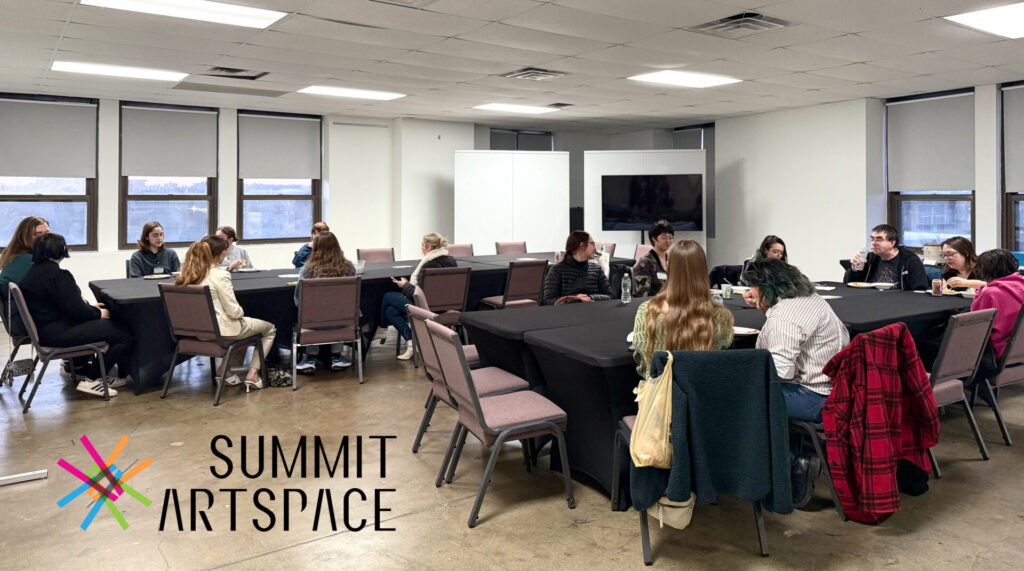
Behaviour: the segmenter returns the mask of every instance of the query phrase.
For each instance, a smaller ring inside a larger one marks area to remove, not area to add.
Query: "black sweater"
[[[80,290],[70,272],[61,269],[57,263],[46,259],[46,261],[34,263],[19,284],[23,292],[29,310],[38,328],[42,329],[48,324],[56,322],[68,322],[76,324],[101,318],[101,311],[84,301]]]
[[[916,254],[906,248],[900,247],[897,255],[898,273],[896,287],[905,291],[920,290],[926,290],[930,288],[930,281],[927,277],[923,264]],[[877,272],[882,258],[873,253],[869,253],[863,271],[854,271],[851,267],[844,276],[844,282],[859,281],[875,281],[877,277]]]
[[[552,305],[561,297],[583,293],[595,300],[611,299],[611,291],[607,278],[599,265],[592,263],[588,260],[583,262],[576,261],[572,256],[567,256],[563,261],[553,266],[548,272],[545,278],[543,292],[543,305]]]

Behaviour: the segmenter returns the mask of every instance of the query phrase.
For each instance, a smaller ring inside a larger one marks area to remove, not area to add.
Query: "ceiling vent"
[[[213,67],[203,73],[197,74],[207,76],[225,78],[249,80],[255,80],[267,75],[267,72],[263,72],[240,69],[236,68],[220,67]]]
[[[501,75],[501,77],[539,81],[548,80],[554,78],[567,76],[566,73],[529,67]]]
[[[388,4],[404,7],[419,9],[436,2],[438,0],[370,0],[370,1],[379,3]]]
[[[768,17],[756,12],[745,12],[718,20],[686,28],[688,30],[730,39],[737,39],[763,32],[788,27],[790,22],[775,18]]]

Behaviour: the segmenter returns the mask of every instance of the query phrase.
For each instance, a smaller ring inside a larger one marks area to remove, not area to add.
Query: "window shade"
[[[1003,124],[1005,187],[1007,192],[1024,192],[1024,88],[1016,88],[1003,90]]]
[[[965,190],[974,188],[975,159],[974,138],[974,94],[887,104],[887,153],[888,185],[890,191]]]
[[[276,178],[321,179],[321,119],[316,119],[244,114],[240,112],[238,116],[238,176],[243,179]]]
[[[87,104],[13,100],[0,100],[0,176],[79,178],[95,178],[97,157],[97,105]]]
[[[217,156],[218,116],[216,112],[136,107],[125,105],[121,107],[121,174],[128,176],[190,176],[217,177]]]
[[[687,129],[689,130],[673,131],[673,147],[677,149],[698,150],[702,149],[703,129]]]

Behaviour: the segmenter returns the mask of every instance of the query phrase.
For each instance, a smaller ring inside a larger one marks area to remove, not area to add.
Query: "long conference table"
[[[632,391],[638,381],[634,359],[625,337],[632,331],[637,307],[648,298],[640,298],[629,304],[612,301],[465,314],[461,321],[486,364],[499,366],[528,380],[532,388],[544,394],[568,413],[566,437],[568,462],[573,478],[610,492],[613,472],[612,459],[615,432],[620,418],[637,412]],[[933,297],[924,293],[851,288],[843,284],[820,283],[822,296],[838,296],[827,301],[852,335],[873,330],[892,323],[905,322],[914,334],[942,326],[950,315],[967,310],[971,301],[958,296]],[[757,329],[763,326],[765,318],[761,312],[746,305],[741,297],[735,295],[723,303],[733,314],[736,326]],[[755,335],[736,335],[733,348],[754,347]],[[623,470],[618,497],[629,498],[628,478]],[[552,458],[552,467],[559,470],[563,461],[555,452]]]
[[[104,303],[112,313],[112,317],[128,325],[133,332],[132,369],[137,391],[160,380],[169,367],[175,349],[159,294],[158,284],[172,281],[169,275],[166,279],[120,279],[91,281],[88,285],[98,301]],[[292,329],[298,317],[293,299],[294,283],[297,279],[297,268],[278,269],[234,272],[232,278],[235,294],[246,315],[274,323],[277,330],[277,345],[290,346]],[[397,291],[390,277],[410,277],[420,260],[405,261],[366,263],[363,271],[360,303],[364,353],[368,349],[378,321],[380,302],[386,292]],[[466,310],[476,310],[482,298],[502,294],[511,261],[544,259],[554,263],[554,252],[495,255],[457,258],[458,266],[471,268]],[[633,259],[612,257],[610,265],[610,281],[620,280],[624,270],[633,265]],[[275,358],[272,354],[268,359],[272,364]]]

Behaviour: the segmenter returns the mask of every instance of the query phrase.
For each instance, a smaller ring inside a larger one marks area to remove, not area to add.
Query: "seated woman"
[[[276,333],[276,327],[270,322],[244,316],[244,311],[235,298],[230,275],[219,266],[226,256],[228,242],[218,236],[208,236],[192,244],[185,255],[185,261],[175,283],[179,287],[190,285],[204,285],[209,287],[221,335],[225,340],[237,340],[258,334],[262,336],[261,343],[264,356],[270,356]],[[247,390],[264,388],[259,372],[262,365],[258,352],[254,352],[247,375],[244,380]],[[231,372],[231,367],[241,366],[246,351],[232,351],[231,361],[224,366],[221,377],[223,382],[229,385],[237,385],[243,381]]]
[[[457,267],[457,261],[447,253],[448,240],[436,232],[424,235],[421,245],[421,250],[424,255],[412,274],[411,279],[402,278],[392,281],[403,291],[399,292],[389,292],[384,295],[381,304],[379,327],[375,337],[383,343],[386,338],[386,330],[382,327],[393,326],[399,331],[400,341],[407,341],[406,350],[396,357],[401,360],[409,360],[414,353],[411,329],[407,320],[406,304],[412,302],[415,286],[422,283],[423,271],[428,268]]]
[[[998,370],[996,363],[1004,354],[1024,300],[1024,278],[1018,272],[1019,263],[1016,258],[1010,251],[1003,249],[994,249],[982,253],[978,258],[977,273],[987,284],[978,291],[971,305],[971,311],[995,308],[997,312],[986,349],[974,379],[980,380],[992,375]],[[990,396],[983,390],[979,393],[987,402]],[[975,380],[966,387],[969,391],[973,389]]]
[[[942,267],[942,277],[947,283],[947,287],[954,289],[964,289],[968,288],[979,289],[985,285],[985,281],[981,279],[978,270],[978,260],[972,241],[960,236],[955,236],[943,241],[941,245],[944,263]]]
[[[668,265],[667,253],[674,241],[674,230],[667,220],[658,220],[649,229],[648,236],[653,249],[637,262],[633,269],[635,285],[634,295],[638,297],[653,296],[659,293],[667,277],[666,269]]]
[[[564,259],[550,268],[544,280],[543,293],[543,305],[553,305],[557,302],[566,303],[572,298],[585,302],[611,299],[611,292],[607,278],[599,265],[592,262],[595,251],[595,242],[587,232],[573,231],[567,238]]]
[[[0,257],[0,305],[6,307],[8,295],[8,284],[12,283],[19,284],[32,265],[32,256],[33,246],[37,238],[49,231],[48,222],[43,218],[31,216],[22,219]]]
[[[354,275],[354,266],[351,261],[346,259],[334,234],[325,230],[314,235],[311,253],[299,273],[299,281],[311,278],[342,277]],[[305,354],[296,366],[296,371],[306,374],[315,374],[319,345],[300,349]],[[339,343],[331,345],[331,371],[338,371],[350,366],[352,362],[341,355],[344,344]],[[299,284],[295,288],[294,299],[297,306],[299,301]]]
[[[723,349],[731,345],[733,338],[733,314],[723,306],[712,302],[706,257],[703,249],[696,241],[682,240],[673,245],[668,251],[668,276],[664,286],[658,295],[640,305],[636,313],[633,332],[634,358],[637,364],[637,371],[641,378],[647,379],[649,363],[655,351],[673,351],[677,350],[700,351]]]
[[[220,263],[220,267],[229,271],[235,271],[241,267],[250,268],[254,267],[252,260],[245,249],[237,245],[237,235],[234,229],[229,226],[221,226],[217,231],[215,235],[227,241],[228,247],[225,257]]]
[[[72,274],[66,270],[60,270],[59,263],[70,256],[64,237],[58,234],[46,233],[39,237],[33,245],[32,265],[19,284],[23,292],[27,306],[37,327],[40,343],[45,346],[69,347],[104,341],[109,345],[104,357],[110,396],[117,396],[114,388],[123,386],[133,381],[128,374],[130,350],[133,344],[133,337],[127,326],[111,319],[111,314],[101,303],[90,304],[84,300]],[[75,358],[75,365],[87,378],[79,382],[76,389],[82,393],[104,397],[102,376],[98,361],[85,361],[91,357]],[[112,372],[116,364],[118,371],[116,378]]]
[[[150,221],[143,226],[142,234],[138,242],[138,249],[130,258],[129,277],[136,278],[156,274],[164,274],[179,271],[181,266],[179,259],[175,251],[164,247],[164,229],[158,221]]]
[[[304,244],[299,250],[295,252],[292,263],[295,268],[301,268],[310,254],[312,249],[312,244],[318,233],[329,230],[328,225],[324,222],[316,222],[312,227],[311,234],[312,240],[308,243]]]
[[[785,243],[780,237],[773,235],[768,235],[763,240],[761,244],[754,254],[752,258],[746,260],[741,271],[741,285],[745,285],[742,279],[742,274],[746,272],[755,261],[770,259],[780,260],[784,262],[788,263],[788,252]]]

